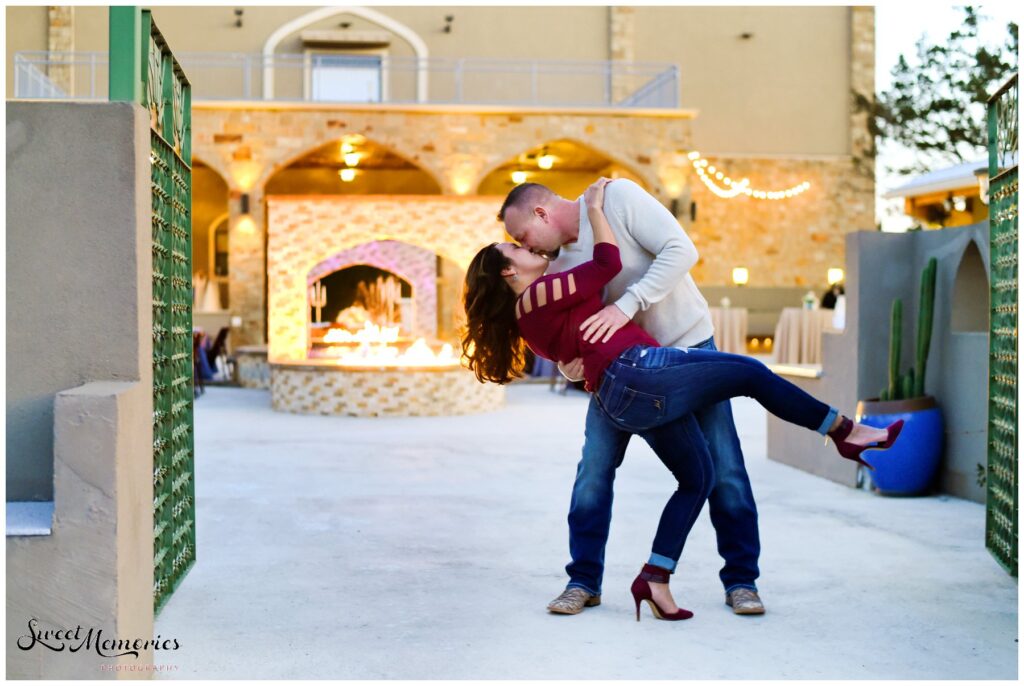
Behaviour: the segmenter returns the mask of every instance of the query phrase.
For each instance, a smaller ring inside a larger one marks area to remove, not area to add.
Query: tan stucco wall
[[[6,48],[7,52],[6,75],[6,98],[12,98],[15,92],[15,76],[14,59],[15,53],[22,51],[43,51],[47,50],[49,21],[46,6],[34,6],[17,7],[7,6],[5,10],[6,16]]]
[[[680,65],[681,106],[701,111],[694,125],[694,144],[705,153],[750,153],[843,154],[848,152],[849,52],[849,7],[715,7],[645,7],[634,14],[636,40],[635,57],[637,61],[670,61]],[[748,41],[738,37],[742,32],[754,33]]]
[[[694,131],[696,144],[711,153],[750,153],[843,154],[849,151],[848,93],[851,83],[850,33],[854,10],[849,7],[648,7],[619,15],[613,27],[613,11],[607,7],[384,7],[373,9],[404,24],[425,42],[432,57],[489,57],[506,59],[577,60],[631,59],[678,64],[681,77],[681,105],[702,112]],[[223,51],[260,53],[268,37],[280,26],[318,7],[244,7],[243,28],[234,28],[233,7],[156,7],[152,8],[155,20],[176,52],[208,51],[212,45]],[[75,46],[78,51],[107,49],[107,8],[78,6],[75,10]],[[9,75],[13,49],[46,49],[45,8],[8,8],[8,36],[12,35],[10,19],[28,22],[27,35],[8,45]],[[306,28],[337,28],[340,21],[351,21],[351,30],[372,26],[367,20],[340,13]],[[398,57],[414,54],[408,41],[395,36],[389,51]],[[298,52],[297,32],[280,43],[278,52]],[[442,33],[446,13],[455,16],[452,33]],[[737,37],[746,30],[754,34],[748,41]],[[212,78],[208,75],[194,75],[196,82]]]
[[[54,653],[43,646],[21,651],[16,643],[34,616],[41,631],[82,627],[77,644],[91,629],[103,631],[101,639],[148,640],[153,638],[153,510],[152,245],[149,115],[139,106],[123,103],[13,103],[7,106],[8,236],[7,251],[7,454],[7,500],[53,499],[54,513],[51,535],[7,537],[7,678],[147,678],[151,673],[100,671],[101,665],[152,666],[152,649],[141,649],[139,657],[103,658],[92,648]]]

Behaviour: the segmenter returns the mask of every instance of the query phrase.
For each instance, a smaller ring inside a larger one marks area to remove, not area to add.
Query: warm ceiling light
[[[734,284],[738,286],[742,286],[747,284],[749,279],[749,273],[747,268],[741,267],[737,267],[732,270],[732,279]]]
[[[527,180],[527,176],[526,172],[521,170],[513,171],[511,176],[512,180],[515,184],[522,184]]]
[[[842,282],[844,279],[844,273],[843,269],[839,268],[829,268],[827,272],[827,277],[829,285],[833,285]]]
[[[353,181],[356,175],[356,170],[351,168],[339,170],[339,176],[343,182],[349,182]]]
[[[342,155],[350,153],[354,151],[354,147],[351,143],[346,141],[342,143],[341,147],[341,151]]]
[[[361,154],[354,152],[349,152],[351,153],[346,153],[343,157],[345,164],[350,167],[354,167],[357,166],[361,158]]]
[[[549,154],[544,154],[537,159],[538,167],[543,170],[549,170],[553,167],[554,161],[554,157]]]

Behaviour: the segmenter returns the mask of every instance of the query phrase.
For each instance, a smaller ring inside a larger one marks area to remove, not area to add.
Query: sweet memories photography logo
[[[73,653],[83,650],[95,650],[99,656],[112,658],[128,655],[138,658],[141,652],[151,647],[155,650],[178,650],[181,646],[176,638],[162,639],[160,635],[149,639],[103,638],[103,628],[90,627],[87,631],[80,625],[73,628],[64,628],[40,630],[38,619],[33,617],[28,622],[28,634],[19,636],[17,643],[18,648],[26,651],[39,648],[59,652],[67,651]]]

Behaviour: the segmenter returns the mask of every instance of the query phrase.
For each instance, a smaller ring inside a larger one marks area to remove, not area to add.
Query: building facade
[[[452,340],[457,327],[462,273],[474,248],[504,235],[494,216],[505,193],[523,179],[545,183],[566,197],[576,197],[598,174],[634,178],[675,213],[702,255],[693,275],[701,286],[730,286],[733,267],[748,267],[750,289],[825,289],[827,269],[843,266],[845,234],[875,227],[872,143],[863,115],[853,110],[851,92],[874,93],[874,17],[872,7],[453,7],[168,7],[154,7],[152,15],[182,61],[193,86],[193,263],[198,282],[212,291],[196,305],[232,320],[232,345],[269,344],[271,355],[295,356],[313,344],[312,324],[322,316],[305,296],[307,286],[327,285],[327,302],[350,301],[353,280],[331,274],[366,266],[397,277],[417,310],[416,321],[440,340]],[[8,98],[35,70],[73,97],[106,97],[102,57],[108,38],[106,7],[8,7]],[[400,276],[383,252],[435,264],[419,269],[422,287]],[[284,230],[321,236],[302,255],[273,253],[274,245],[292,245]],[[346,214],[325,233],[315,217],[331,215],[343,197]],[[25,68],[34,51],[49,51],[45,62]],[[286,288],[282,269],[300,272]],[[372,244],[388,241],[401,245],[381,251]]]

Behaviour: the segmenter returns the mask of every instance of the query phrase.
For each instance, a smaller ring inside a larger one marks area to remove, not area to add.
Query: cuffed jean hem
[[[827,435],[828,431],[840,412],[834,407],[830,407],[829,411],[820,427],[816,431],[822,435]]]
[[[576,587],[574,588],[579,588],[595,596],[601,595],[600,591],[596,591],[582,584],[575,582],[569,582],[566,587],[566,589]]]
[[[648,561],[648,564],[666,569],[670,572],[674,571],[677,565],[677,561],[665,556],[652,552]]]
[[[734,584],[726,587],[725,590],[726,595],[733,590],[740,588],[745,588],[757,592],[757,586],[751,583],[752,584]]]

